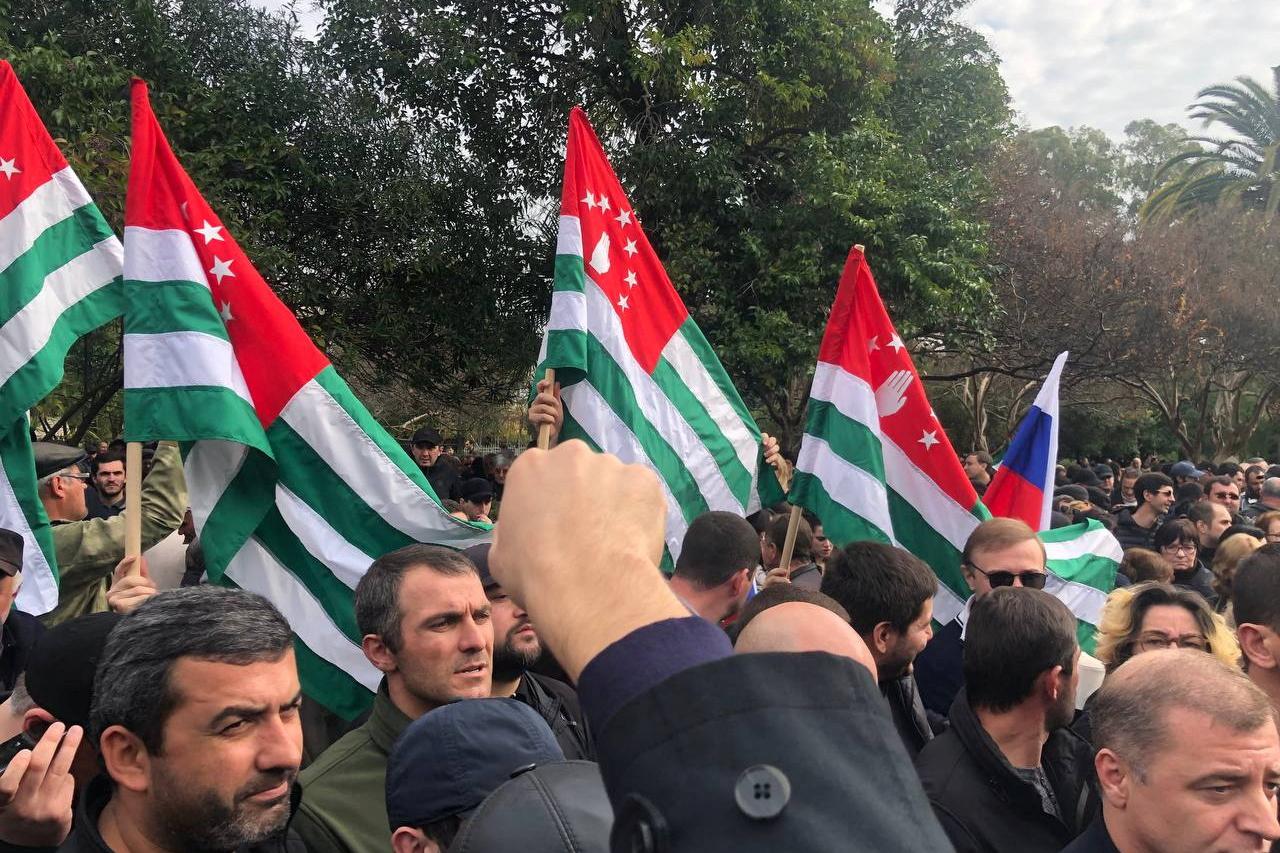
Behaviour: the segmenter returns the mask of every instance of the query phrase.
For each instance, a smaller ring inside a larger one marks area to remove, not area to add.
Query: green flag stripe
[[[128,288],[129,304],[125,319],[125,334],[154,334],[187,331],[200,332],[229,341],[226,328],[214,305],[207,284],[188,281],[149,282],[126,280],[124,285]]]
[[[224,490],[215,495],[201,493],[210,484],[194,468],[197,454],[209,453],[210,446],[220,442],[207,441],[183,446],[192,505],[200,535],[202,550],[210,580],[221,581],[224,572],[244,544],[250,537],[274,502],[275,465],[271,459],[254,450],[248,450],[234,476],[230,478]],[[216,464],[229,458],[219,453],[212,461]],[[201,525],[200,516],[207,512],[207,516]]]
[[[265,453],[271,453],[260,423],[250,404],[230,389],[222,386],[197,385],[192,386],[144,387],[126,388],[123,393],[130,420],[129,440],[145,441],[160,439],[187,441],[218,439],[249,445]]]
[[[830,402],[811,398],[808,405],[808,414],[805,433],[819,437],[826,441],[835,455],[883,483],[886,479],[882,448],[880,438],[863,423],[849,418]]]
[[[27,250],[17,257],[0,275],[0,325],[9,320],[43,288],[46,276],[88,251],[96,244],[114,236],[94,204],[87,204],[77,209],[69,216],[42,232]]]
[[[10,423],[22,416],[48,394],[62,380],[66,355],[72,345],[83,335],[120,315],[122,308],[121,280],[117,277],[113,282],[95,291],[61,312],[54,324],[47,342],[35,355],[15,371],[4,385],[4,394],[0,396],[0,423]]]
[[[709,509],[695,479],[678,455],[661,435],[643,415],[633,389],[622,370],[594,336],[577,331],[550,331],[548,335],[548,354],[555,353],[561,339],[567,336],[583,338],[591,371],[590,383],[614,414],[635,436],[645,454],[677,500],[686,522]]]
[[[323,703],[327,708],[345,720],[354,721],[371,708],[375,695],[341,669],[320,657],[303,641],[295,635],[294,646],[300,681],[305,693]]]
[[[750,501],[753,484],[752,474],[742,464],[732,443],[726,438],[701,401],[688,387],[670,363],[664,358],[660,358],[652,374],[655,382],[680,413],[706,448],[725,479],[733,495],[744,508]]]
[[[571,255],[557,255],[554,261],[553,284],[553,293],[558,291],[581,292],[585,291],[585,271],[583,257]]]
[[[707,374],[714,382],[727,402],[731,405],[742,424],[754,438],[759,439],[760,431],[709,343],[693,319],[688,317],[677,332],[697,357]]]
[[[890,543],[890,537],[875,524],[863,518],[851,509],[832,499],[818,477],[807,472],[795,471],[791,495],[795,503],[813,511],[822,522],[823,531],[833,544],[843,546],[855,541],[874,541]]]

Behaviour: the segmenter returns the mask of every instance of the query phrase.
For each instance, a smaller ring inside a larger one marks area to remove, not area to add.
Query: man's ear
[[[393,833],[391,839],[392,850],[396,853],[440,853],[440,848],[435,842],[427,838],[422,830],[409,827],[399,827]]]
[[[1060,664],[1043,672],[1037,679],[1037,686],[1047,703],[1052,704],[1057,701],[1063,688],[1062,674],[1064,669]]]
[[[889,622],[880,622],[875,625],[869,635],[869,645],[872,652],[877,655],[884,655],[896,640],[898,633]]]
[[[397,671],[397,664],[394,655],[380,636],[375,634],[367,634],[362,639],[362,650],[368,660],[378,669],[383,672],[388,673]]]
[[[1130,786],[1135,780],[1133,770],[1109,748],[1102,748],[1095,756],[1095,772],[1103,799],[1114,808],[1124,809],[1130,796]]]
[[[135,793],[146,793],[150,786],[150,756],[146,747],[138,736],[122,726],[114,725],[107,728],[101,735],[99,744],[101,757],[107,773],[116,784]]]
[[[735,600],[743,597],[750,584],[751,569],[744,568],[735,573],[730,580],[731,585],[730,589],[732,596]]]
[[[66,484],[64,478],[59,475],[54,475],[48,482],[49,489],[52,496],[56,499],[60,499],[64,497],[67,491]]]
[[[1267,641],[1274,634],[1267,627],[1251,623],[1242,623],[1237,628],[1237,636],[1241,650],[1250,665],[1265,669],[1276,669],[1280,664],[1270,648]]]
[[[22,731],[33,741],[38,742],[52,723],[56,721],[53,715],[43,708],[35,707],[28,710],[24,715],[22,725]]]
[[[971,592],[976,591],[974,570],[966,563],[962,562],[961,567],[962,571],[962,575],[968,586]]]

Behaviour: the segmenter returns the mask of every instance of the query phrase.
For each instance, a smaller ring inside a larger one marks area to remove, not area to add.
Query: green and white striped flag
[[[16,604],[27,613],[42,614],[54,609],[58,600],[58,578],[50,527],[38,495],[26,413],[61,382],[67,352],[79,337],[120,315],[122,255],[120,243],[52,140],[8,63],[0,60],[0,425],[0,526],[24,535],[24,579]]]
[[[934,619],[943,625],[958,616],[971,593],[961,571],[961,554],[971,532],[990,514],[979,500],[927,398],[911,358],[887,314],[862,251],[856,247],[850,252],[819,352],[804,435],[791,492],[792,502],[812,510],[823,522],[825,533],[837,546],[861,539],[898,544],[927,562],[941,581],[934,602]],[[1051,576],[1046,588],[1066,602],[1078,619],[1082,645],[1089,651],[1103,600],[1113,586],[1120,548],[1106,529],[1096,522],[1043,533]]]
[[[353,589],[374,558],[415,541],[465,547],[488,539],[488,530],[449,517],[418,467],[362,406],[285,306],[269,288],[182,169],[151,111],[144,82],[133,82],[133,146],[125,232],[125,427],[128,440],[177,439],[185,442],[185,468],[194,517],[210,578],[263,594],[282,611],[295,632],[300,676],[308,694],[349,719],[367,707],[382,675],[364,658],[353,609]]]
[[[783,498],[772,469],[762,465],[759,430],[708,343],[688,313],[646,237],[584,113],[576,107],[571,111],[555,264],[552,306],[539,358],[537,377],[553,367],[562,386],[565,419],[561,438],[576,438],[628,462],[645,464],[657,473],[667,496],[665,539],[668,561],[677,558],[685,531],[692,518],[711,509],[746,515]]]

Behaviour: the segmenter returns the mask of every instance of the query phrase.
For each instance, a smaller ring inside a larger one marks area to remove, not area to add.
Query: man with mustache
[[[460,553],[440,546],[412,544],[377,558],[362,577],[355,590],[355,615],[365,657],[384,674],[368,721],[330,746],[301,776],[303,796],[294,827],[312,853],[386,853],[388,822],[384,795],[387,761],[393,744],[411,722],[431,710],[460,699],[482,698],[490,696],[494,637],[490,606],[474,564]]]
[[[525,610],[514,601],[491,575],[488,564],[489,544],[481,544],[467,549],[463,552],[477,567],[485,593],[492,608],[491,619],[494,632],[492,698],[510,697],[530,706],[545,720],[555,736],[567,760],[595,760],[595,748],[575,690],[561,681],[528,670],[542,655],[542,644]]]
[[[104,775],[98,776],[81,794],[72,833],[58,850],[68,853],[109,850],[115,853],[268,853],[302,850],[299,840],[289,838],[288,826],[297,801],[295,784],[302,753],[302,735],[298,712],[301,696],[289,625],[272,605],[254,593],[209,586],[161,592],[145,602],[110,631],[96,675],[89,731],[98,743]]]

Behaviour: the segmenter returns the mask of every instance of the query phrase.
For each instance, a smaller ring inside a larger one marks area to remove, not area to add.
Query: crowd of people
[[[653,474],[570,441],[551,450],[453,457],[436,430],[419,429],[408,446],[426,478],[460,518],[495,523],[492,543],[460,551],[419,543],[376,557],[355,588],[352,614],[366,659],[383,677],[369,711],[354,721],[337,718],[303,692],[290,625],[265,598],[205,582],[200,543],[191,525],[177,449],[163,442],[146,456],[140,495],[145,547],[183,530],[187,562],[180,584],[157,582],[143,559],[123,560],[125,457],[119,448],[36,445],[39,496],[53,523],[63,599],[40,619],[12,606],[22,578],[23,537],[0,530],[0,822],[0,851],[419,853],[423,851],[1048,851],[1142,853],[1267,850],[1280,839],[1280,465],[1103,465],[1060,468],[1055,524],[1097,518],[1126,546],[1122,568],[1087,653],[1076,616],[1046,588],[1045,546],[1027,525],[1006,517],[979,522],[962,551],[962,572],[973,594],[953,621],[934,623],[937,576],[923,559],[889,543],[830,543],[819,518],[805,512],[784,565],[788,508],[764,509],[748,518],[713,510],[691,520],[669,578],[660,571],[666,498]],[[556,432],[562,414],[552,388],[540,388],[529,419]],[[992,478],[990,456],[973,452],[962,463],[979,492]],[[765,438],[766,460],[786,469],[775,442]]]

